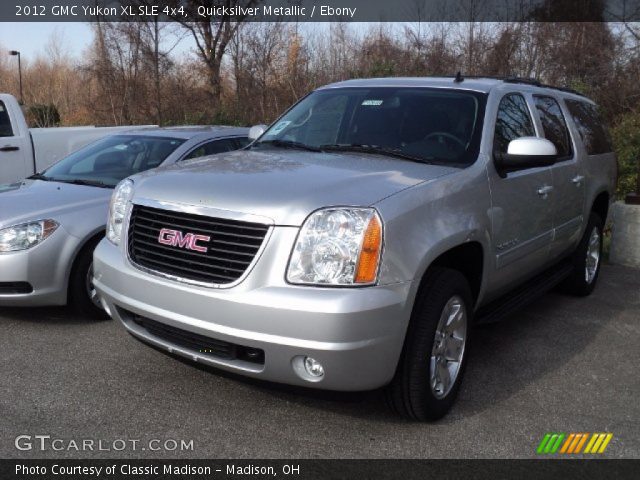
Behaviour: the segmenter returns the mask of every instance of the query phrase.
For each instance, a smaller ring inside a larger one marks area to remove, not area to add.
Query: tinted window
[[[506,153],[510,142],[511,141],[521,137],[536,136],[535,131],[526,102],[523,96],[519,94],[508,94],[501,100],[498,111],[494,136],[494,153]]]
[[[186,140],[183,139],[136,135],[116,135],[106,137],[83,148],[65,158],[44,172],[45,178],[55,181],[68,182],[75,180],[89,182],[101,182],[108,186],[114,186],[121,180],[129,176],[158,166],[177,148]]]
[[[239,137],[234,139],[236,142],[238,148],[242,148],[247,146],[247,145],[251,143],[251,140],[247,137]]]
[[[204,156],[217,154],[226,152],[234,150],[238,148],[234,140],[235,139],[223,139],[209,142],[201,145],[191,152],[184,158],[185,160],[192,159]]]
[[[0,137],[6,137],[13,136],[13,133],[9,117],[8,112],[3,102],[0,101]]]
[[[581,138],[587,152],[590,155],[612,152],[613,150],[610,136],[601,119],[597,109],[594,105],[586,102],[574,100],[565,100],[566,104],[579,132]]]
[[[252,148],[278,148],[279,142],[294,142],[327,151],[363,147],[379,151],[389,150],[431,163],[465,166],[477,160],[486,95],[474,92],[445,89],[398,87],[357,88],[335,88],[319,90],[304,98],[273,125]]]
[[[570,157],[572,152],[569,133],[564,116],[558,103],[554,98],[546,96],[534,96],[535,105],[541,121],[545,138],[552,142],[556,147],[560,159]]]

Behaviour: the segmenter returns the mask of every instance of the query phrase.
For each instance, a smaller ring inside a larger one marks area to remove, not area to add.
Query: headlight
[[[288,282],[296,284],[335,285],[364,285],[376,283],[382,247],[382,223],[376,211],[370,208],[329,208],[314,212],[305,222],[300,232],[290,260],[287,276]]]
[[[58,228],[59,224],[51,219],[43,220],[26,223],[5,228],[0,231],[0,253],[5,252],[11,252],[25,250],[33,247],[46,239]]]
[[[119,245],[121,238],[122,231],[127,205],[133,194],[133,180],[125,179],[117,185],[111,199],[108,218],[106,237],[115,245]]]

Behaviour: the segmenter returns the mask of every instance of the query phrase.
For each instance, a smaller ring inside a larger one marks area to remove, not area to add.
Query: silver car
[[[70,155],[45,171],[16,184],[0,186],[0,306],[28,306],[61,305],[72,302],[82,313],[97,317],[104,316],[92,283],[92,251],[104,235],[109,199],[116,184],[127,176],[163,165],[170,165],[181,161],[237,149],[246,146],[248,129],[225,127],[184,127],[138,130],[104,138]]]
[[[369,390],[386,385],[390,404],[404,416],[420,420],[440,418],[452,406],[463,375],[473,322],[496,320],[555,284],[576,295],[589,295],[597,283],[602,249],[602,230],[614,192],[617,168],[610,141],[594,103],[580,94],[520,79],[467,79],[461,78],[356,80],[322,87],[296,104],[245,150],[137,175],[122,182],[114,192],[107,235],[95,251],[95,283],[107,311],[138,339],[194,361],[265,380],[332,390]]]

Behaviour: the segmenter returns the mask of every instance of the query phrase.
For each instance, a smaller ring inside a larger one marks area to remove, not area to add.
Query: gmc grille
[[[218,218],[212,218],[194,214],[163,210],[134,204],[130,220],[128,235],[128,250],[131,261],[138,266],[163,274],[185,280],[218,285],[230,284],[241,278],[251,264],[262,245],[269,228],[268,225]],[[210,237],[209,242],[200,242],[199,246],[206,247],[206,252],[192,250],[177,246],[166,245],[159,242],[161,229],[167,229]]]

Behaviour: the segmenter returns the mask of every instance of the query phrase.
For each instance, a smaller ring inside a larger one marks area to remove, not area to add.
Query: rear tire
[[[445,415],[453,405],[463,377],[470,338],[473,310],[472,294],[466,278],[459,272],[447,268],[433,267],[429,273],[419,292],[414,306],[401,357],[393,380],[386,390],[387,401],[393,410],[405,418],[421,421],[437,420]]]
[[[69,292],[68,296],[70,304],[79,315],[96,320],[107,320],[109,317],[100,304],[93,283],[93,253],[101,238],[90,241],[81,251],[77,257],[72,270],[69,285]]]
[[[573,267],[572,273],[561,285],[561,290],[567,293],[578,296],[587,296],[592,293],[596,285],[599,275],[602,260],[603,240],[603,224],[602,220],[598,214],[591,212],[589,219],[584,235],[574,253],[571,260]]]

